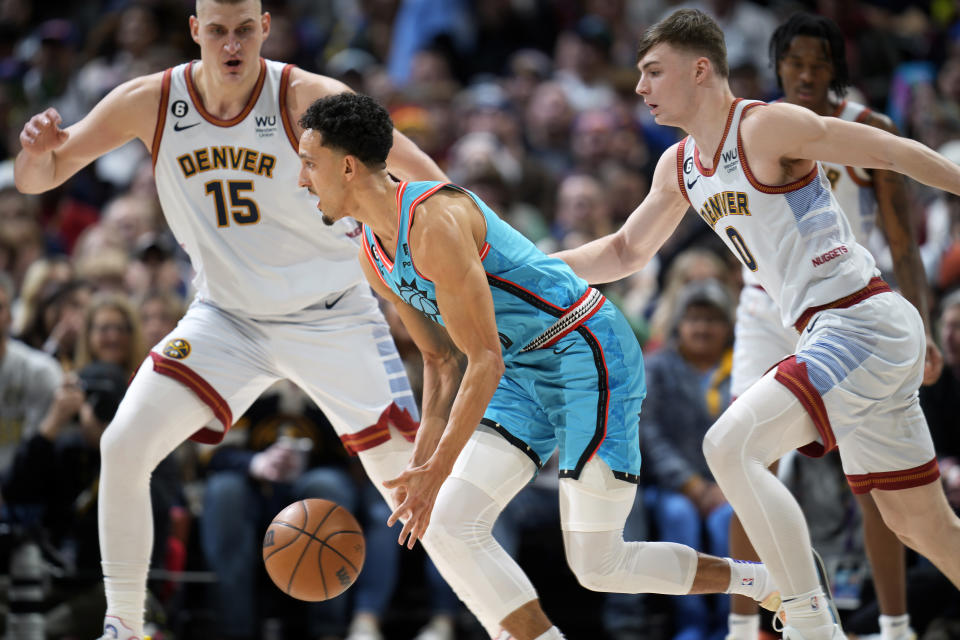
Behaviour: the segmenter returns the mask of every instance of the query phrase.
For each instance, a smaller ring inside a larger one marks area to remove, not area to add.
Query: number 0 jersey
[[[703,220],[708,223],[777,303],[784,327],[793,325],[806,309],[832,302],[863,288],[878,274],[873,257],[857,242],[850,225],[833,194],[825,171],[819,163],[804,178],[785,185],[772,186],[759,183],[750,170],[740,136],[739,127],[743,113],[750,108],[766,106],[763,102],[738,99],[732,104],[724,134],[709,171],[703,168],[695,141],[690,135],[678,144],[677,171],[680,190]]]
[[[246,107],[233,120],[219,120],[205,109],[191,75],[194,63],[185,63],[164,72],[157,128],[152,147],[157,188],[165,217],[175,236],[190,258],[196,274],[194,282],[199,297],[224,309],[256,317],[284,315],[315,305],[333,292],[342,291],[363,280],[357,259],[360,226],[349,217],[329,227],[323,223],[314,198],[297,184],[299,170],[298,143],[287,112],[286,95],[292,65],[260,59],[260,76]]]

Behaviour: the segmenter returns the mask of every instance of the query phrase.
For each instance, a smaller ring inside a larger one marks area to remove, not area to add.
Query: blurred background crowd
[[[454,182],[474,191],[546,252],[577,245],[616,229],[646,194],[657,157],[683,133],[656,125],[636,93],[636,42],[645,28],[679,6],[700,8],[715,17],[726,34],[734,95],[771,101],[781,94],[766,51],[773,29],[797,9],[835,19],[845,33],[853,99],[890,116],[901,132],[960,162],[960,2],[872,0],[701,0],[263,0],[274,21],[262,55],[334,77],[387,105],[396,126],[436,160]],[[119,83],[197,56],[186,25],[194,0],[91,0],[80,3],[1,0],[0,11],[0,457],[3,570],[22,537],[40,541],[49,638],[96,637],[103,605],[96,531],[97,441],[146,351],[173,329],[191,297],[191,266],[165,225],[156,194],[149,152],[136,141],[96,161],[62,186],[40,196],[21,195],[12,184],[20,127],[33,114],[54,105],[69,126]],[[452,640],[482,638],[482,632],[417,554],[401,553],[385,523],[387,511],[320,413],[295,387],[280,384],[248,412],[219,447],[185,444],[161,465],[152,479],[156,537],[150,611],[155,638],[315,638]],[[735,258],[696,216],[690,215],[647,268],[626,280],[603,287],[630,319],[647,357],[649,393],[640,425],[645,474],[627,536],[681,539],[700,549],[724,555],[729,509],[702,459],[699,440],[729,401],[730,352],[741,273]],[[504,515],[495,532],[529,572],[549,613],[571,639],[722,639],[726,622],[721,597],[685,603],[668,597],[602,596],[578,587],[562,561],[554,474],[542,473]],[[365,579],[336,601],[312,608],[292,601],[267,583],[259,561],[259,538],[273,514],[294,498],[320,494],[348,506],[368,528],[368,555]],[[933,295],[930,312],[947,367],[939,383],[921,391],[952,505],[960,508],[960,296],[960,216],[960,199],[911,183],[909,211]],[[842,475],[799,459],[780,472],[808,508],[815,543],[827,557],[850,632],[876,632],[876,610],[856,506]],[[959,597],[923,559],[911,555],[908,595],[914,627],[922,639],[960,638]],[[420,378],[417,350],[395,321],[395,335],[416,390]],[[894,283],[891,260],[879,233],[872,248],[888,281]]]

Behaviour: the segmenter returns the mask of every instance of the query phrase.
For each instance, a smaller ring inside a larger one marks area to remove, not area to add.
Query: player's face
[[[943,352],[945,363],[949,366],[955,366],[960,365],[960,306],[953,305],[944,311],[942,317],[940,331],[941,342],[944,352]]]
[[[659,44],[650,49],[638,63],[637,67],[640,72],[640,77],[635,92],[643,98],[657,124],[679,126],[685,121],[686,112],[693,107],[692,93],[696,85],[696,56],[679,50],[667,44]]]
[[[316,131],[308,129],[301,135],[299,149],[301,168],[298,179],[299,186],[307,188],[310,193],[318,198],[317,207],[322,213],[323,222],[330,225],[347,214],[342,211],[343,195],[343,154],[322,145],[322,135]]]
[[[833,79],[834,71],[826,42],[818,37],[800,35],[794,37],[777,66],[777,72],[783,86],[786,101],[795,104],[809,108],[816,111],[825,107],[828,101],[829,86]]]
[[[190,18],[191,35],[201,48],[201,59],[205,68],[218,70],[221,79],[228,82],[238,82],[259,75],[259,60],[261,47],[269,32],[271,15],[262,12],[259,0],[250,0],[237,4],[218,3],[213,0],[201,0],[197,5],[197,15]]]

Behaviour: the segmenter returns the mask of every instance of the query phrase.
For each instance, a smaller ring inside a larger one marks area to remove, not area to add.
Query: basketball
[[[297,599],[314,602],[326,600],[338,596],[353,584],[361,570],[365,559],[365,539],[358,522],[350,512],[333,502],[322,499],[306,499],[291,504],[277,514],[266,531],[263,542],[262,553],[267,572],[272,580],[282,591]]]

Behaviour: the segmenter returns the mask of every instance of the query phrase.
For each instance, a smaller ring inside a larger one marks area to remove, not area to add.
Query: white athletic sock
[[[139,564],[111,563],[105,561],[101,563],[103,568],[106,597],[108,604],[106,615],[118,618],[138,637],[143,637],[143,622],[145,610],[145,587],[148,569],[148,564]]]
[[[879,623],[881,635],[881,640],[908,640],[910,637],[910,617],[908,613],[898,616],[879,615]]]
[[[728,617],[728,631],[727,640],[755,640],[758,638],[760,626],[760,618],[759,614],[750,614],[746,615],[742,614],[730,613]]]
[[[822,588],[818,587],[812,591],[783,598],[782,606],[785,616],[787,625],[800,631],[803,636],[804,640],[828,640],[832,637],[834,624],[827,600]]]
[[[726,593],[738,594],[749,597],[758,602],[763,601],[769,594],[775,590],[772,580],[765,566],[761,563],[725,558],[730,568],[730,581]]]
[[[565,637],[559,630],[555,625],[533,640],[564,640]]]

